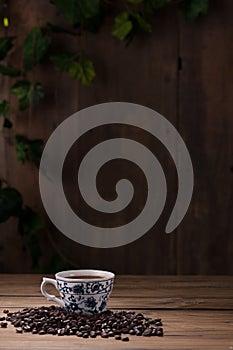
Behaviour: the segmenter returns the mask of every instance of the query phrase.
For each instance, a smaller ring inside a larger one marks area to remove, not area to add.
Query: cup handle
[[[46,285],[49,284],[53,284],[58,291],[57,283],[58,282],[54,279],[44,277],[42,282],[41,285],[41,292],[45,297],[48,300],[53,301],[57,303],[61,306],[64,307],[64,302],[60,299],[55,296],[48,293],[47,293],[46,289]]]

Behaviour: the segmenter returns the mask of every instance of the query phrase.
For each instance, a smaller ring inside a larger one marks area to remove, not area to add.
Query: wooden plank
[[[9,350],[16,348],[20,350],[28,348],[36,350],[57,349],[76,349],[79,347],[86,349],[94,348],[99,349],[105,348],[112,349],[116,348],[121,349],[176,349],[188,349],[192,350],[201,349],[213,349],[215,350],[230,349],[233,343],[232,329],[233,323],[233,316],[232,312],[217,311],[161,311],[145,312],[148,317],[161,317],[163,321],[165,334],[163,338],[159,338],[155,337],[151,338],[130,336],[130,343],[117,342],[110,339],[103,339],[99,338],[93,339],[81,339],[74,336],[66,337],[60,337],[49,335],[42,336],[36,335],[32,335],[28,333],[22,334],[16,334],[14,327],[10,325],[7,329],[0,329],[1,338],[0,349]],[[1,314],[3,309],[0,309]]]
[[[206,276],[182,276],[178,277],[174,276],[152,276],[148,277],[142,276],[118,276],[109,302],[110,307],[117,308],[142,308],[151,309],[156,308],[163,309],[161,308],[194,309],[233,309],[233,301],[232,297],[233,291],[233,277],[223,276],[216,276],[206,280]],[[0,300],[1,306],[9,307],[37,305],[41,305],[46,301],[40,292],[40,284],[42,280],[42,275],[1,275],[0,282]],[[48,287],[48,291],[54,294],[59,295],[53,286]]]
[[[198,297],[193,298],[189,297],[178,297],[174,296],[166,297],[161,296],[155,297],[129,297],[131,296],[116,297],[112,296],[109,301],[108,304],[109,307],[115,309],[143,309],[200,309],[233,310],[233,302],[232,297],[228,298],[220,298],[212,297],[208,298]],[[51,305],[52,303],[48,301],[42,296],[22,296],[0,296],[0,307],[10,308],[13,307],[30,307],[46,305]],[[53,291],[53,294],[57,295],[58,294]]]
[[[176,21],[176,15],[169,9],[160,12],[160,16],[156,17],[153,24],[153,34],[149,35],[139,34],[127,49],[122,42],[113,38],[111,34],[114,18],[110,6],[108,15],[97,35],[87,33],[80,39],[86,55],[94,61],[97,75],[94,81],[88,88],[79,86],[77,97],[79,110],[98,103],[113,101],[126,101],[145,105],[154,109],[161,113],[174,124],[176,124],[176,109],[177,63],[176,59],[178,39]],[[63,236],[58,234],[53,229],[53,235],[57,241],[62,252],[66,256],[78,266],[89,268],[93,267],[103,269],[109,269],[119,273],[175,273],[176,269],[176,236],[171,234],[170,238],[164,234],[164,228],[172,208],[176,184],[176,173],[171,160],[165,149],[157,143],[152,141],[149,137],[144,137],[144,141],[152,150],[164,166],[169,188],[168,202],[162,217],[148,233],[138,240],[127,246],[110,249],[99,249],[83,246],[69,241]],[[73,198],[80,204],[79,198],[74,198],[74,187],[76,183],[76,168],[74,168],[74,181],[67,181],[67,197]],[[113,127],[90,136],[100,142],[103,136],[111,136],[117,128]],[[84,153],[87,140],[78,146],[79,155]],[[121,127],[120,137],[127,136],[127,128]],[[134,138],[143,138],[135,131],[130,134]],[[112,177],[110,168],[105,184]],[[123,172],[126,167],[120,164],[118,171]],[[119,224],[119,219],[113,218],[112,223]],[[106,221],[103,215],[101,224],[105,225]],[[136,183],[136,190],[141,187],[141,183]],[[96,219],[97,213],[88,218]],[[69,177],[72,172],[71,166],[68,171]],[[122,214],[121,220],[125,218],[128,214]],[[141,259],[136,259],[139,255]]]
[[[180,31],[180,55],[182,59],[182,69],[180,73],[180,94],[179,101],[180,105],[179,126],[180,132],[184,139],[190,152],[193,163],[195,179],[194,194],[188,214],[179,227],[178,260],[178,273],[185,274],[233,274],[233,233],[232,183],[233,123],[233,107],[232,103],[233,97],[233,69],[232,65],[233,57],[232,35],[233,29],[232,14],[233,8],[233,2],[229,0],[218,1],[214,0],[210,4],[210,10],[207,15],[193,24],[187,25],[182,19]]]

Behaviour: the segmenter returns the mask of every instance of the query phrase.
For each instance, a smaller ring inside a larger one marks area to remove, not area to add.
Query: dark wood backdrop
[[[172,161],[161,146],[150,139],[144,140],[156,153],[166,172],[169,192],[165,209],[156,225],[146,234],[134,243],[114,249],[99,249],[86,247],[73,242],[57,231],[52,225],[48,225],[50,232],[41,232],[39,238],[43,253],[41,263],[49,262],[54,243],[62,254],[75,266],[85,268],[92,267],[113,270],[118,273],[197,274],[232,274],[233,270],[233,64],[233,23],[232,18],[233,4],[231,0],[211,0],[209,13],[192,24],[185,23],[182,15],[172,6],[157,12],[154,19],[152,34],[139,34],[128,48],[109,35],[114,18],[107,18],[98,35],[86,34],[79,38],[71,38],[61,35],[56,40],[59,47],[59,39],[67,49],[74,50],[79,48],[81,44],[87,54],[95,63],[97,76],[90,87],[83,87],[62,73],[54,72],[49,63],[37,68],[33,77],[44,84],[46,91],[46,98],[38,109],[20,114],[17,109],[17,101],[8,91],[11,83],[7,77],[0,77],[1,97],[9,99],[14,109],[10,117],[14,122],[14,131],[26,135],[31,138],[42,138],[46,141],[57,125],[71,114],[83,108],[99,103],[111,101],[123,101],[136,103],[151,107],[166,117],[179,131],[186,143],[192,158],[195,176],[195,188],[189,211],[175,232],[166,236],[164,229],[174,203],[177,184],[176,172]],[[30,164],[20,165],[17,161],[11,133],[2,132],[0,136],[0,176],[23,193],[26,203],[45,215],[43,211],[38,188],[38,173]],[[8,4],[10,23],[7,35],[17,35],[16,47],[10,56],[12,62],[22,65],[19,53],[20,47],[27,31],[38,23],[42,26],[48,19],[52,22],[64,24],[62,17],[47,0],[10,0]],[[23,249],[22,239],[16,232],[16,221],[12,219],[0,226],[0,272],[30,272],[30,253]],[[126,131],[122,129],[120,133],[125,136]],[[5,33],[1,26],[1,35]],[[141,138],[135,131],[135,137]]]

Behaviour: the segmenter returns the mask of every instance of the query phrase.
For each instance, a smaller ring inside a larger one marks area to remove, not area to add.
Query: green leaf
[[[27,80],[20,80],[22,81],[18,81],[11,87],[10,91],[18,97],[19,105],[19,110],[23,110],[29,107],[34,107],[38,105],[43,97],[44,97],[44,91],[42,86],[40,82],[39,84],[38,82],[33,85]]]
[[[9,109],[9,102],[5,100],[3,100],[0,104],[0,117],[1,115],[4,119],[3,126],[5,128],[12,128],[13,125],[11,121],[6,117]]]
[[[26,207],[21,210],[19,217],[19,232],[23,235],[27,235],[31,236],[35,234],[35,233],[43,228],[44,228],[44,224],[42,220],[38,215],[36,212],[35,212],[30,208],[26,206]]]
[[[43,99],[44,95],[44,90],[42,84],[37,82],[38,83],[35,83],[33,88],[31,92],[30,98],[30,102],[31,106],[35,107],[39,105],[40,101]]]
[[[146,15],[153,15],[156,10],[166,6],[172,0],[145,0],[144,5],[144,11]]]
[[[92,81],[96,74],[94,68],[93,62],[82,57],[81,58],[79,53],[74,53],[68,52],[64,53],[58,54],[51,56],[50,58],[56,70],[65,71],[73,78],[79,80],[81,84],[85,85],[89,85],[91,81]]]
[[[114,26],[112,31],[112,35],[120,40],[124,40],[130,32],[131,31],[133,27],[132,23],[129,19],[129,13],[125,12],[121,12],[116,18],[115,16]]]
[[[42,32],[40,27],[34,27],[28,34],[23,43],[23,51],[24,65],[26,70],[30,70],[31,69],[36,65],[40,63],[48,49],[49,46],[51,42],[51,38],[47,36],[43,36]]]
[[[198,17],[203,14],[207,14],[209,5],[208,0],[183,0],[183,2],[181,4],[181,8],[184,13],[186,21],[188,22],[192,22]]]
[[[18,161],[22,164],[24,164],[26,160],[30,161],[38,167],[39,167],[41,157],[42,153],[43,144],[43,140],[38,139],[36,140],[31,140],[26,137],[22,135],[16,134],[15,137],[15,144],[17,157]]]
[[[50,57],[50,59],[52,62],[55,69],[60,71],[64,71],[68,72],[69,68],[72,63],[78,56],[78,54],[77,53],[65,52],[63,53],[59,53],[54,55]]]
[[[21,194],[15,189],[10,187],[8,187],[0,190],[0,222],[4,222],[8,220],[11,216],[17,216],[19,213],[22,207],[23,202]]]
[[[4,37],[0,38],[0,60],[3,60],[6,56],[7,54],[13,46],[13,40],[16,38],[14,37]]]
[[[21,71],[11,65],[3,66],[5,65],[0,64],[0,73],[4,75],[7,75],[13,77],[17,77],[21,75]]]
[[[134,12],[130,12],[130,17],[134,19],[136,22],[136,26],[137,24],[139,28],[147,32],[151,32],[152,29],[150,24],[144,20],[142,16],[138,13]],[[134,23],[133,24],[134,26]]]
[[[8,129],[12,128],[13,124],[12,123],[8,118],[4,118],[3,128],[8,128]]]
[[[63,33],[75,36],[78,34],[76,32],[70,31],[59,26],[53,24],[49,22],[47,22],[47,28],[55,33]]]
[[[26,160],[27,156],[28,148],[28,143],[26,138],[20,135],[15,135],[15,146],[16,150],[17,158],[19,162],[19,163],[24,164]]]
[[[64,16],[70,23],[74,25],[84,21],[91,18],[99,15],[100,11],[100,0],[68,0],[70,1],[64,0],[52,0],[51,2],[58,7],[58,9],[62,12]]]
[[[8,112],[9,108],[9,101],[3,100],[0,104],[0,116],[3,116],[5,118]]]
[[[81,59],[77,62],[73,62],[69,68],[69,70],[68,72],[71,77],[80,81],[80,83],[86,86],[90,84],[90,83],[94,78],[96,74],[95,73],[93,62],[92,62],[89,60],[83,58],[79,58]]]
[[[30,105],[30,96],[31,86],[30,82],[26,80],[16,82],[11,88],[10,91],[17,96],[20,110],[23,110],[29,107]]]

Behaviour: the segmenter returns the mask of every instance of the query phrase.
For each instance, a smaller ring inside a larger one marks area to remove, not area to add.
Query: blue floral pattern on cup
[[[104,279],[99,281],[87,282],[75,282],[65,281],[58,278],[57,281],[57,286],[59,291],[65,307],[67,311],[78,312],[76,313],[95,314],[104,311],[106,307],[108,299],[112,289],[113,285],[114,278],[108,279]]]

